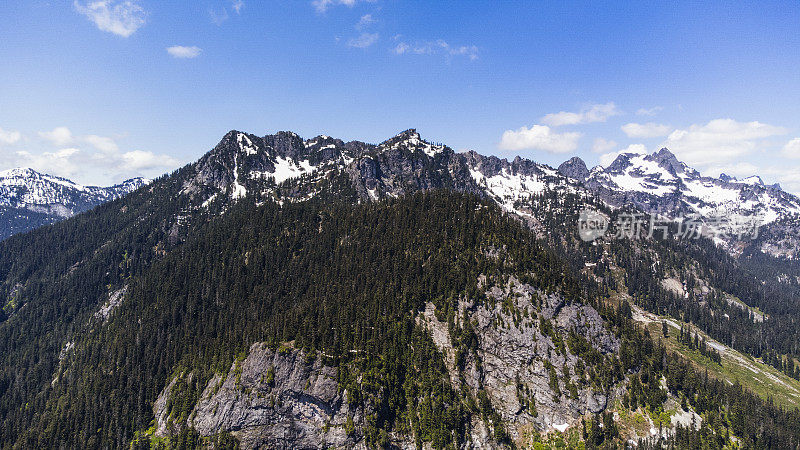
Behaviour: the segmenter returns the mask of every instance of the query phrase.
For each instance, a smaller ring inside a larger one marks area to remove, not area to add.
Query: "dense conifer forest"
[[[722,448],[730,432],[753,448],[793,448],[800,442],[800,412],[783,410],[734,385],[711,379],[662,347],[633,324],[630,304],[610,298],[607,286],[572,270],[568,262],[516,219],[502,213],[496,205],[469,194],[434,191],[381,202],[356,205],[316,202],[289,204],[239,202],[219,218],[198,220],[183,242],[165,243],[161,218],[181,207],[167,202],[143,218],[135,213],[153,198],[136,194],[65,222],[33,232],[44,244],[32,245],[31,240],[13,238],[0,244],[0,272],[3,294],[20,302],[0,327],[3,363],[0,375],[0,411],[3,418],[0,440],[7,446],[23,448],[76,447],[100,448],[150,445],[142,432],[153,425],[153,402],[169,380],[188,372],[171,400],[175,417],[186,417],[214,373],[224,373],[255,342],[265,342],[276,349],[287,343],[309,354],[324,354],[326,363],[338,368],[340,385],[351,394],[351,401],[378,404],[364,437],[370,445],[382,446],[389,432],[407,433],[438,448],[464,443],[468,418],[477,414],[493,422],[496,442],[511,444],[490,403],[452,389],[440,352],[414,318],[431,301],[441,319],[449,322],[460,352],[474,352],[476,340],[470,325],[458,316],[458,299],[488,300],[476,284],[480,274],[499,281],[513,275],[546,292],[558,292],[568,303],[583,302],[596,308],[622,343],[619,357],[597,357],[575,337],[548,331],[585,361],[600,389],[625,381],[630,387],[624,399],[626,406],[657,409],[666,396],[660,380],[665,377],[668,389],[707,418],[699,429],[680,429],[671,441],[677,445]],[[587,447],[613,445],[617,436],[607,428],[601,433],[591,420],[584,428]],[[110,293],[125,287],[127,296],[106,321],[95,313]],[[189,449],[201,441],[194,431],[185,427],[169,445]],[[487,249],[503,246],[509,250],[504,258],[487,257]],[[236,442],[229,436],[217,436],[218,446]]]

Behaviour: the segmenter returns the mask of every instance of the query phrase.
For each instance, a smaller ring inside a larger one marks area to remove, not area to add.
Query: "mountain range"
[[[306,200],[316,196],[344,196],[352,200],[378,200],[422,189],[443,188],[486,195],[507,210],[535,223],[536,219],[526,208],[526,203],[544,191],[587,192],[612,207],[629,206],[673,220],[695,216],[707,224],[707,230],[732,252],[759,251],[775,256],[796,258],[800,249],[800,199],[775,185],[765,185],[757,175],[741,181],[723,174],[718,178],[704,176],[680,161],[666,148],[649,155],[622,153],[606,168],[598,166],[589,171],[582,159],[572,158],[557,169],[519,157],[511,161],[474,152],[456,153],[447,146],[432,144],[422,139],[413,128],[377,145],[354,141],[347,143],[325,136],[304,140],[290,131],[263,138],[236,131],[229,132],[216,148],[198,162],[197,177],[185,187],[183,194],[205,196],[202,204],[207,205],[222,195],[232,200],[247,195],[284,201]],[[745,241],[720,229],[719,217],[757,217],[761,232]]]
[[[148,179],[134,178],[110,187],[83,186],[63,178],[40,173],[31,169],[20,168],[0,172],[0,241],[14,234],[25,232],[40,226],[53,223],[90,209],[98,205],[120,197],[148,183]]]
[[[546,189],[585,189],[612,207],[629,206],[673,220],[695,217],[706,220],[729,216],[756,217],[764,228],[757,250],[776,256],[797,258],[800,233],[800,199],[782,190],[778,184],[767,185],[756,175],[740,180],[723,174],[716,178],[705,176],[680,161],[666,147],[652,154],[622,153],[607,167],[597,166],[589,170],[581,158],[575,157],[554,168],[518,157],[510,161],[469,151],[459,154],[446,147],[425,142],[413,128],[377,145],[354,141],[347,143],[324,135],[305,140],[290,131],[262,137],[236,131],[228,132],[216,148],[197,163],[197,177],[187,182],[182,193],[193,198],[205,192],[206,197],[202,204],[207,206],[221,195],[234,200],[250,194],[261,197],[292,201],[305,200],[331,189],[330,180],[342,176],[349,178],[348,196],[362,200],[374,200],[401,195],[410,189],[451,188],[459,191],[485,194],[497,201],[504,209],[534,220],[519,204]],[[66,218],[128,193],[148,183],[145,179],[135,178],[107,188],[79,185],[63,178],[41,174],[30,169],[14,169],[0,173],[0,239]],[[742,243],[729,238],[716,240],[735,251],[742,252]],[[711,232],[719,232],[712,221],[706,225]],[[434,171],[425,166],[442,165]]]
[[[559,172],[583,183],[585,187],[608,204],[616,207],[632,205],[644,211],[674,219],[696,216],[703,219],[738,216],[743,217],[758,217],[759,223],[766,226],[764,231],[770,238],[759,240],[759,250],[775,256],[797,257],[797,221],[800,216],[800,199],[782,190],[778,184],[767,185],[756,175],[741,180],[722,174],[717,178],[705,176],[680,161],[666,147],[651,154],[622,153],[607,167],[598,166],[589,170],[580,158],[572,158],[559,166]],[[774,230],[789,227],[789,233],[780,233],[780,238],[773,236]]]
[[[0,446],[15,448],[290,448],[365,447],[408,448],[600,447],[637,446],[789,448],[800,447],[800,324],[800,269],[792,242],[799,199],[758,179],[704,178],[665,149],[650,155],[622,154],[609,166],[590,169],[576,157],[556,169],[518,157],[510,161],[427,142],[412,128],[377,145],[323,136],[306,139],[288,131],[262,137],[233,130],[199,160],[74,217],[0,241]],[[628,213],[664,216],[673,230],[685,214],[708,219],[721,212],[764,216],[767,223],[756,239],[614,239],[614,220]],[[610,233],[589,242],[578,237],[578,221],[586,208],[611,219]]]

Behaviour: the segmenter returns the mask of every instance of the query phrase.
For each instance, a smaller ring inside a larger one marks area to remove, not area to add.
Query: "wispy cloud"
[[[356,29],[361,30],[362,30],[368,27],[376,22],[376,19],[370,14],[366,14],[362,16],[361,17],[359,21],[356,25]]]
[[[212,6],[208,10],[209,17],[214,24],[219,25],[228,20],[230,17],[227,6],[221,6],[217,8]],[[245,8],[245,2],[242,0],[231,0],[229,3],[230,10],[236,13],[236,15],[241,15],[241,11]]]
[[[660,137],[668,135],[672,128],[667,125],[650,122],[644,124],[634,123],[628,123],[622,126],[621,129],[629,138],[647,138]]]
[[[202,49],[196,46],[176,46],[167,47],[167,52],[172,56],[176,58],[187,59],[195,58],[201,54]]]
[[[555,127],[559,126],[581,124],[597,122],[606,122],[609,117],[621,114],[614,102],[609,102],[605,104],[595,104],[582,108],[580,112],[569,112],[563,111],[556,113],[551,113],[546,115],[541,119],[542,123]]]
[[[22,139],[22,135],[19,131],[11,130],[5,130],[0,127],[0,145],[12,145],[18,142]]]
[[[578,141],[583,134],[576,132],[556,133],[550,127],[543,125],[534,125],[529,128],[523,126],[516,130],[508,130],[503,133],[501,140],[498,146],[499,149],[511,151],[532,150],[541,150],[552,153],[566,153],[574,151],[578,145]]]
[[[134,0],[118,2],[110,0],[94,1],[85,4],[74,0],[74,9],[91,20],[100,30],[110,32],[123,37],[128,37],[134,33],[146,23],[147,12]]]
[[[404,42],[400,42],[394,47],[392,51],[396,54],[400,55],[404,54],[410,50],[411,49],[410,45]]]
[[[219,25],[228,20],[229,16],[226,8],[222,8],[218,10],[213,8],[209,8],[208,13],[211,20],[214,24]]]
[[[636,115],[643,116],[654,116],[658,113],[663,110],[663,107],[659,106],[655,106],[655,107],[647,109],[648,108],[641,108],[636,111]]]
[[[348,47],[361,48],[366,48],[374,44],[378,41],[379,37],[379,33],[361,33],[358,37],[350,39],[347,43]]]
[[[330,7],[338,5],[342,5],[352,7],[359,3],[367,2],[368,3],[373,3],[377,0],[315,0],[310,3],[315,7],[315,8],[318,13],[323,13],[327,11]]]
[[[410,54],[423,55],[432,55],[441,54],[449,57],[458,56],[465,56],[472,60],[477,60],[479,51],[478,47],[473,45],[467,45],[453,46],[441,39],[434,41],[427,41],[412,43],[402,41],[398,43],[392,48],[392,52],[398,55]]]

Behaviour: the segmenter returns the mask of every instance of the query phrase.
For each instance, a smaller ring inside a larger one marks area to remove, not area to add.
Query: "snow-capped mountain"
[[[234,202],[247,197],[260,201],[296,202],[311,199],[344,199],[355,202],[379,200],[421,190],[448,189],[488,196],[509,211],[533,224],[537,223],[536,202],[547,192],[567,192],[615,206],[631,206],[647,212],[677,219],[692,214],[705,218],[727,214],[758,215],[768,224],[759,243],[761,250],[774,255],[796,256],[800,200],[775,185],[766,185],[757,175],[741,180],[724,175],[718,178],[706,177],[680,161],[666,149],[647,155],[632,153],[621,154],[610,166],[588,169],[580,158],[571,158],[556,169],[519,157],[510,161],[469,151],[456,154],[450,147],[425,141],[415,129],[409,129],[379,144],[342,140],[323,135],[308,139],[287,131],[261,137],[236,130],[229,131],[216,146],[196,162],[183,168],[180,195],[188,198],[186,215],[195,210],[223,211]],[[145,184],[146,180],[136,179],[108,188],[81,186],[68,180],[38,173],[27,168],[0,173],[0,212],[5,228],[0,237],[56,221],[120,196]]]
[[[17,168],[0,172],[0,241],[11,235],[64,219],[103,203],[120,197],[148,183],[149,179],[137,178],[128,180],[120,184],[108,187],[84,186],[60,177],[40,173],[28,168]]]
[[[581,158],[573,158],[563,163],[559,168],[559,172],[583,183],[585,187],[612,206],[632,205],[644,211],[675,219],[691,216],[706,219],[740,217],[753,217],[760,223],[767,226],[765,231],[796,219],[800,213],[800,199],[782,190],[778,184],[766,185],[757,175],[740,180],[723,174],[718,178],[704,176],[678,159],[666,147],[652,154],[622,153],[607,167],[598,166],[588,170]],[[769,251],[773,254],[782,252]]]
[[[706,177],[680,161],[666,149],[647,155],[632,153],[622,154],[610,165],[589,170],[580,158],[572,158],[557,169],[518,157],[511,161],[473,152],[455,153],[451,148],[426,141],[412,128],[376,145],[357,141],[346,142],[324,135],[305,140],[293,132],[280,132],[262,137],[234,130],[228,133],[216,147],[191,166],[182,190],[195,208],[225,208],[230,202],[249,196],[258,200],[299,201],[314,198],[344,198],[353,201],[371,201],[421,190],[442,188],[485,195],[493,199],[504,209],[536,224],[535,202],[544,192],[563,191],[597,199],[615,207],[628,206],[674,219],[693,215],[706,219],[723,216],[754,217],[770,226],[760,227],[765,232],[758,244],[761,250],[774,255],[795,256],[797,246],[794,220],[800,213],[800,200],[775,185],[767,185],[757,176],[740,180],[724,175],[718,178]],[[739,254],[744,248],[729,241],[725,244]]]
[[[305,140],[290,131],[261,137],[237,131],[230,131],[216,147],[189,168],[192,173],[184,183],[182,194],[192,197],[192,203],[207,208],[226,204],[242,197],[271,198],[282,202],[332,196],[358,201],[378,200],[420,190],[443,188],[489,196],[495,200],[505,209],[530,218],[530,212],[525,207],[525,202],[546,189],[576,188],[577,183],[558,173],[555,169],[520,158],[510,161],[473,152],[455,153],[451,148],[426,141],[412,128],[376,145],[357,141],[345,142],[324,135]]]

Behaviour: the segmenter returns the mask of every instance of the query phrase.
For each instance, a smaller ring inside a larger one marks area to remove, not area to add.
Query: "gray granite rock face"
[[[561,164],[558,168],[558,172],[566,176],[582,182],[586,180],[590,173],[584,161],[578,157],[574,157]]]
[[[579,359],[567,349],[560,353],[552,339],[539,329],[539,317],[550,321],[562,336],[572,329],[585,338],[592,346],[603,354],[613,354],[619,351],[619,341],[607,331],[599,314],[591,307],[579,304],[565,305],[560,295],[547,295],[513,278],[504,286],[484,286],[488,296],[498,301],[493,308],[484,303],[475,304],[462,301],[460,305],[463,317],[472,322],[479,341],[478,355],[481,365],[470,355],[460,375],[452,362],[454,349],[447,333],[447,324],[436,320],[433,305],[429,304],[420,322],[430,331],[436,345],[442,350],[453,380],[462,375],[469,389],[475,394],[482,388],[486,391],[493,406],[508,426],[508,431],[514,440],[522,439],[528,430],[549,431],[558,426],[577,424],[583,414],[604,411],[614,393],[596,392],[585,379],[578,377],[575,369]],[[557,375],[561,395],[557,395],[552,388],[548,363],[553,366]],[[567,381],[577,386],[577,397],[572,397],[567,388]],[[504,305],[503,300],[510,300],[516,313]],[[473,443],[478,446],[489,445],[490,441]],[[477,439],[481,434],[474,430],[472,439]],[[569,377],[564,375],[565,366],[569,371]],[[535,403],[535,413],[529,405]]]
[[[308,359],[302,351],[288,348],[276,352],[262,343],[252,345],[246,359],[233,364],[228,374],[216,376],[210,380],[189,418],[189,424],[205,437],[224,432],[230,432],[241,442],[242,448],[364,448],[361,432],[365,415],[362,409],[351,409],[345,392],[339,392],[336,379],[337,369],[323,364],[321,358],[315,357]],[[172,382],[160,396],[154,407],[159,435],[168,434],[164,409]],[[354,425],[348,433],[347,421]]]

